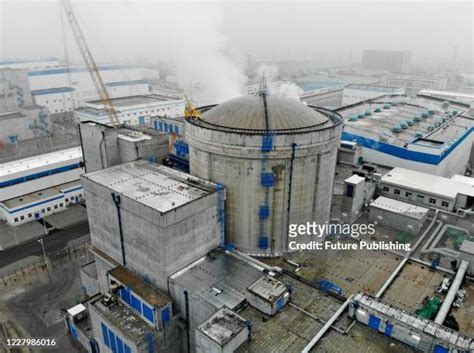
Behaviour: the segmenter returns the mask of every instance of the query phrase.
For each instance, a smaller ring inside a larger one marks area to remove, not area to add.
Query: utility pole
[[[41,245],[43,253],[44,261],[44,265],[47,266],[46,251],[45,253],[44,243],[44,239],[42,238],[37,240]]]

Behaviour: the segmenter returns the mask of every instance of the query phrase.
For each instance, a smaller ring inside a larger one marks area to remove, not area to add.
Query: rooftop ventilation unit
[[[375,113],[379,113],[383,110],[379,107],[378,107],[377,108],[376,107],[374,111]]]
[[[402,129],[407,129],[408,127],[408,125],[406,121],[402,121],[401,120],[400,125]]]
[[[392,131],[397,133],[401,132],[402,128],[400,124],[397,124],[393,126]]]
[[[390,109],[391,105],[389,104],[385,104],[383,107],[383,109]]]

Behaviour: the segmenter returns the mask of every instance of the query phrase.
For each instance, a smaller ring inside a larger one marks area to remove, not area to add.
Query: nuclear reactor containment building
[[[338,114],[325,109],[307,106],[295,100],[261,93],[259,96],[243,96],[221,104],[201,108],[201,118],[186,118],[185,133],[190,149],[190,174],[224,185],[227,189],[226,212],[225,219],[227,242],[233,244],[241,251],[255,255],[280,255],[288,250],[288,224],[301,224],[311,221],[322,223],[329,222],[335,165],[342,128],[342,119]]]

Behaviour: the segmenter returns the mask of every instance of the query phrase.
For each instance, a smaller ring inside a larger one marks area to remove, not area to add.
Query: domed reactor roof
[[[213,107],[206,107],[202,108],[202,112],[201,121],[206,125],[232,129],[261,131],[296,130],[312,128],[319,128],[329,120],[327,115],[309,107],[295,100],[279,96],[270,95],[266,97],[267,109],[268,115],[265,114],[265,110],[264,99],[260,96],[245,95],[228,101]]]

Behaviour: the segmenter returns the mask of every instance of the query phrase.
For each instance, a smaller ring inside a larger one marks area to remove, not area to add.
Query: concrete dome
[[[206,123],[221,127],[237,129],[262,130],[282,130],[305,129],[318,126],[328,122],[327,116],[293,99],[271,95],[267,97],[267,106],[269,114],[267,128],[263,99],[259,96],[246,95],[227,101],[208,110],[203,113],[201,119]]]

